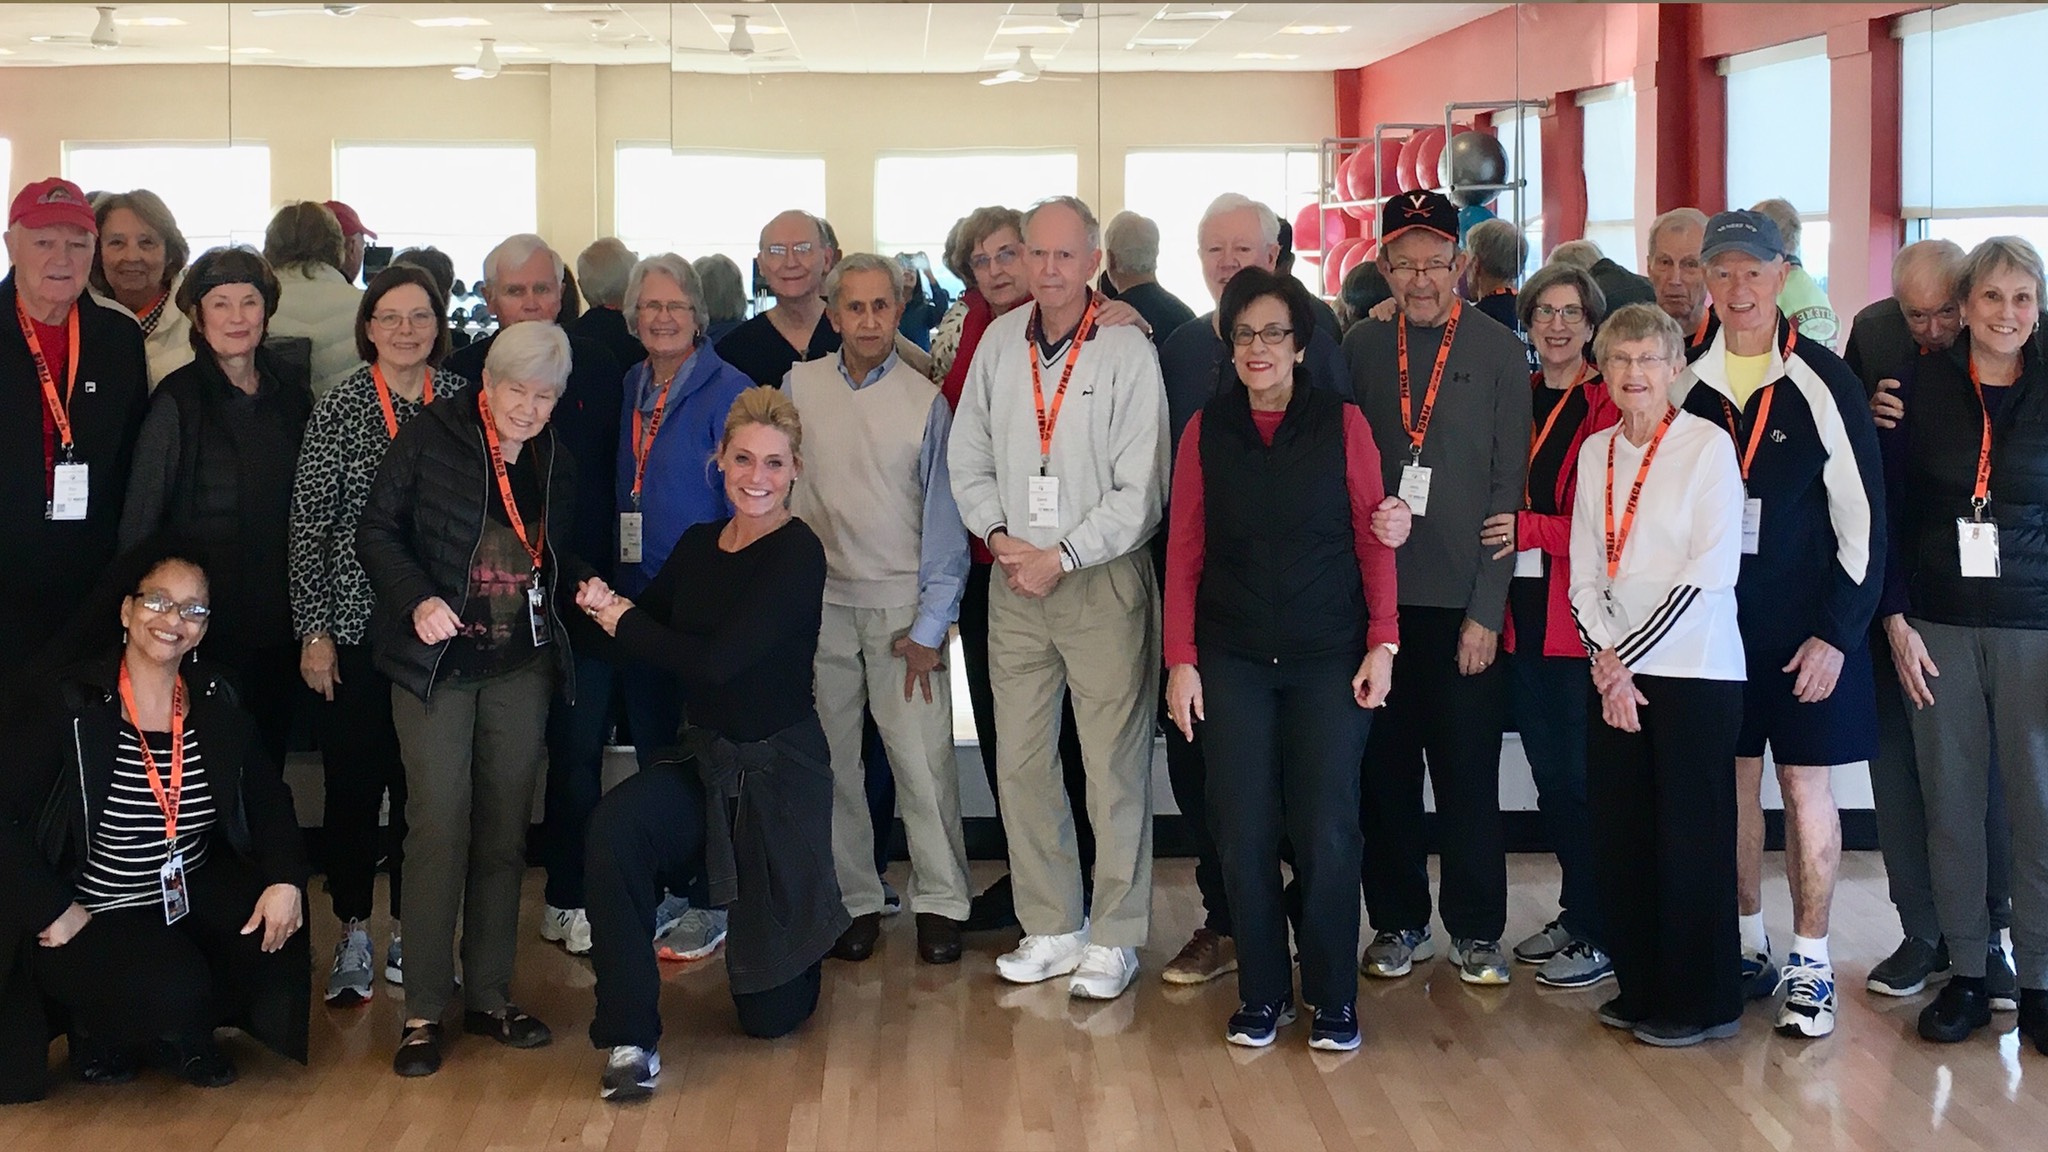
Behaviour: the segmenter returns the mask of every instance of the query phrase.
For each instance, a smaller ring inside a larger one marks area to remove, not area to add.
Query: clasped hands
[[[615,636],[619,620],[635,606],[629,599],[616,593],[599,577],[589,577],[578,586],[575,598],[576,605],[603,629],[607,635]]]

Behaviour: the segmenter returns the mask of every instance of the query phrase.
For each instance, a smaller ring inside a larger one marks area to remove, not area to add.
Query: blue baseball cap
[[[1741,252],[1764,262],[1787,257],[1781,232],[1775,222],[1763,214],[1752,210],[1730,210],[1714,215],[1707,223],[1703,236],[1701,260],[1709,263],[1718,255],[1729,252]]]

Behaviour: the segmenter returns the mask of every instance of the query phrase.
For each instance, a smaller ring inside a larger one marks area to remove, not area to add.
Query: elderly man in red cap
[[[146,410],[149,386],[142,334],[131,318],[96,304],[86,290],[96,242],[95,214],[78,186],[53,177],[27,185],[12,201],[4,243],[13,270],[0,284],[0,572],[5,572],[9,599],[16,607],[10,643],[0,648],[0,679],[17,675],[70,620],[86,593],[99,580],[115,552],[116,532],[136,438]]]
[[[334,215],[341,227],[345,243],[345,257],[341,270],[346,280],[353,285],[360,281],[365,258],[366,240],[377,240],[378,234],[365,226],[357,212],[346,203],[336,200],[329,200],[324,204]]]

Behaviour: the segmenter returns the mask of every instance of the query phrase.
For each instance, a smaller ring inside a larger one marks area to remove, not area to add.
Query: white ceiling
[[[473,65],[487,36],[507,69],[551,63],[601,64],[670,62],[681,71],[738,72],[965,73],[1003,69],[1027,45],[1048,72],[1247,71],[1326,71],[1363,66],[1499,8],[1502,4],[1090,3],[1077,25],[1063,23],[1058,4],[897,3],[523,4],[364,4],[347,17],[324,14],[319,3],[282,0],[269,4],[135,4],[116,7],[120,47],[108,50],[86,44],[98,18],[90,4],[0,4],[0,66],[196,63],[219,62],[318,67],[408,67]],[[748,16],[758,51],[749,61],[725,51],[734,13]],[[1301,25],[1341,27],[1343,31],[1311,35],[1284,31]],[[462,26],[420,26],[419,21],[476,21]],[[36,42],[36,36],[71,37],[75,42]]]

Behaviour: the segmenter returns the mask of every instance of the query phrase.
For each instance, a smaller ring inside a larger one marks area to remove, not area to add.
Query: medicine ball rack
[[[1373,238],[1376,242],[1382,226],[1376,209],[1400,189],[1394,175],[1386,170],[1384,145],[1392,140],[1439,128],[1444,132],[1446,151],[1456,131],[1459,112],[1547,111],[1551,103],[1547,98],[1446,103],[1442,123],[1377,122],[1370,136],[1325,137],[1319,144],[1318,211],[1370,206],[1375,208]],[[1374,197],[1370,200],[1351,198],[1347,189],[1337,186],[1339,171],[1348,158],[1369,147],[1374,171]],[[1519,175],[1525,170],[1522,144],[1519,132],[1510,158],[1512,179],[1498,183],[1458,183],[1454,178],[1443,191],[1455,199],[1455,193],[1519,191],[1527,182]],[[1517,198],[1517,230],[1526,230],[1526,208]]]

